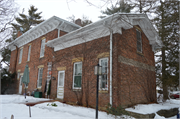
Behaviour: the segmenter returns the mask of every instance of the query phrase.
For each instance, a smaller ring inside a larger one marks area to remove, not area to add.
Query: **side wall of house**
[[[58,30],[56,29],[38,38],[27,44],[21,47],[16,50],[12,51],[11,55],[10,64],[10,70],[11,72],[16,71],[17,73],[19,72],[21,76],[23,74],[26,64],[28,64],[29,68],[29,76],[30,80],[27,91],[31,93],[33,90],[37,88],[38,71],[39,67],[43,67],[43,68],[42,87],[38,89],[39,91],[44,92],[45,82],[47,78],[47,64],[49,61],[50,63],[53,58],[52,53],[53,53],[53,49],[49,47],[45,46],[45,48],[44,57],[40,58],[40,53],[41,43],[42,39],[46,38],[46,42],[53,39],[57,38],[58,34]],[[23,47],[22,61],[19,65],[18,61],[19,62],[20,49]],[[16,75],[16,79],[15,79],[17,83],[15,84],[17,85],[16,89],[16,93],[18,93],[19,89],[19,78],[18,80]],[[27,61],[28,55],[28,50],[30,44],[31,46],[31,48],[30,61]],[[22,95],[24,92],[24,83],[22,89]],[[60,31],[63,33],[66,33],[62,31]],[[16,67],[15,64],[15,60],[16,62]],[[64,34],[59,33],[62,35]],[[17,61],[16,59],[17,57]]]
[[[156,96],[155,89],[156,85],[155,76],[155,70],[154,53],[150,44],[149,45],[149,41],[143,32],[140,28],[140,27],[137,26],[132,29],[124,30],[123,30],[122,34],[124,35],[115,34],[116,36],[114,40],[115,46],[117,45],[117,55],[114,57],[118,57],[118,58],[117,62],[115,62],[118,67],[117,72],[117,77],[113,84],[114,92],[113,94],[117,94],[114,100],[113,98],[113,102],[119,102],[115,104],[117,105],[124,105],[128,106],[133,105],[139,103],[145,103],[156,102]],[[142,53],[137,52],[137,44],[136,29],[138,29],[141,31],[142,45]]]

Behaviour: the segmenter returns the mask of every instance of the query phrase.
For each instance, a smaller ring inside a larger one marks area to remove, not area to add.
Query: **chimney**
[[[21,36],[22,35],[21,31],[18,31],[17,36],[17,38]]]
[[[81,19],[77,18],[79,19],[75,20],[75,24],[80,25],[78,26],[82,26]]]

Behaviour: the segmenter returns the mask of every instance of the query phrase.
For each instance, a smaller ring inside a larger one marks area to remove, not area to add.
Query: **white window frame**
[[[19,59],[19,65],[22,61],[22,56],[23,52],[23,48],[24,47],[20,48]]]
[[[137,42],[137,52],[143,53],[142,52],[142,44],[141,31],[140,32],[137,28],[136,30],[136,35],[137,35],[137,32],[139,32],[140,36],[139,34],[140,38],[139,40],[137,37],[137,36],[136,36]],[[140,44],[140,48],[141,48],[139,52],[138,47],[138,41]]]
[[[17,80],[19,80],[20,76],[20,72],[17,72]]]
[[[45,45],[46,39],[42,39],[41,42],[40,57],[40,58],[43,57],[44,57],[45,47]]]
[[[37,84],[37,88],[41,88],[42,87],[42,83],[43,73],[43,68],[39,68],[38,71],[38,77]],[[40,74],[42,70],[42,77],[40,77]],[[41,80],[41,86],[39,83],[40,81],[38,80]]]
[[[99,60],[99,64],[101,67],[101,60],[103,60],[107,59],[107,87],[105,88],[101,88],[102,76],[99,76],[99,90],[108,90],[108,58],[107,57],[105,58],[100,58]],[[102,68],[103,68],[103,67],[102,66]]]
[[[27,61],[30,61],[31,47],[31,45],[29,45],[28,50],[28,56]]]
[[[75,66],[76,64],[80,64],[81,63],[82,64],[82,62],[76,62],[74,63],[73,74],[73,89],[81,89],[82,85],[82,72],[81,74],[81,87],[74,87],[74,83],[75,75]],[[80,70],[82,71],[82,69]],[[83,67],[84,66],[82,66],[82,67]]]

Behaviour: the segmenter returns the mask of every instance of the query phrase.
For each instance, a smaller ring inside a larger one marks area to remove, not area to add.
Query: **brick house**
[[[27,63],[29,67],[30,82],[27,88],[28,91],[31,92],[36,89],[43,93],[43,97],[47,96],[44,90],[47,89],[50,79],[51,81],[51,92],[49,97],[53,99],[60,99],[66,102],[77,103],[88,106],[95,107],[96,101],[96,75],[94,75],[94,66],[99,63],[102,67],[103,74],[100,78],[99,83],[99,106],[104,107],[109,103],[115,106],[122,105],[127,106],[139,103],[145,103],[156,102],[156,87],[155,70],[154,51],[162,46],[162,44],[156,31],[146,15],[144,14],[115,14],[101,20],[81,28],[80,26],[54,16],[33,28],[20,36],[8,46],[11,50],[10,69],[11,72],[17,72],[17,78],[15,79],[16,89],[16,93],[23,94],[24,92],[24,86],[20,81]]]

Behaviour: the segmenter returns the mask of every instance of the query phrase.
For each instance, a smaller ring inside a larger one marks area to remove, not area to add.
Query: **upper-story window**
[[[22,57],[23,51],[23,46],[20,50],[19,59],[19,65],[22,61]]]
[[[29,45],[28,52],[28,57],[27,61],[30,61],[31,47],[31,45]]]
[[[140,31],[136,29],[137,41],[137,51],[141,53],[142,53],[142,45],[141,32]]]
[[[40,53],[40,57],[44,57],[45,47],[45,40],[47,39],[43,39],[41,42],[41,48]]]
[[[73,80],[73,88],[76,89],[81,89],[82,73],[82,62],[76,62],[75,64],[74,62],[74,67]]]
[[[100,90],[108,90],[108,58],[101,58],[100,60],[99,58],[99,63],[101,67],[102,65],[102,76],[101,74],[99,83],[100,87]]]

